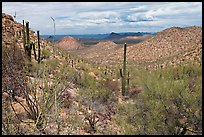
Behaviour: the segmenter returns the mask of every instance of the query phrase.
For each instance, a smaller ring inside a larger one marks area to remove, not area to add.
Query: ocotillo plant
[[[26,46],[25,44],[27,55],[30,62],[31,60],[31,50],[32,48],[30,44],[29,30],[29,22],[26,22]]]
[[[40,42],[39,31],[37,31],[37,35],[38,43],[38,63],[42,62],[41,61],[40,48]]]
[[[124,47],[124,56],[123,67],[123,71],[122,84],[122,94],[124,97],[125,93],[126,81],[126,48],[127,46],[125,42]]]

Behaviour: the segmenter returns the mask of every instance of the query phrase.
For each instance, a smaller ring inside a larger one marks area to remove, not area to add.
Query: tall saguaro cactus
[[[25,28],[24,19],[23,22],[23,31],[22,29],[23,33],[22,31],[23,35],[23,44],[25,52],[26,54],[26,47],[25,49],[26,39],[25,32]]]
[[[37,35],[38,43],[38,63],[42,62],[41,61],[41,56],[40,53],[41,55],[40,51],[41,53],[40,48],[40,42],[39,31],[37,31]]]
[[[123,67],[123,71],[122,84],[122,94],[124,97],[125,93],[126,81],[126,50],[127,46],[125,42],[124,47],[124,56]]]
[[[26,22],[26,45],[25,46],[27,54],[29,61],[31,61],[31,51],[32,47],[30,43],[29,30],[29,22]]]

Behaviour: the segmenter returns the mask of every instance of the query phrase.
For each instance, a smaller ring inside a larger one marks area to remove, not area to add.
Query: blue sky
[[[12,15],[17,14],[15,21],[22,22],[23,19],[30,22],[30,27],[35,31],[40,30],[41,35],[49,34],[53,34],[53,22],[51,18],[52,16],[55,20],[56,26],[56,34],[60,35],[73,34],[98,34],[114,32],[136,32],[140,31],[147,32],[157,32],[170,27],[177,26],[175,27],[198,26],[202,26],[202,2],[2,2],[2,12]]]

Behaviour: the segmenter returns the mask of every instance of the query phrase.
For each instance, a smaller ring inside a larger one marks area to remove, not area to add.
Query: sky
[[[16,11],[16,21],[22,23],[22,20],[29,21],[30,28],[35,31],[39,30],[42,35],[52,35],[54,32],[54,23],[51,18],[51,17],[55,19],[56,35],[93,34],[99,34],[115,32],[158,32],[165,29],[171,27],[175,27],[202,26],[202,2],[2,2],[2,13],[6,13],[13,16]]]

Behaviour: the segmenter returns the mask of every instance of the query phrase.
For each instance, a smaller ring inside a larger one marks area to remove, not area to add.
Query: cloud
[[[103,11],[97,12],[99,11],[95,11],[93,12],[86,12],[78,13],[78,16],[81,18],[85,18],[85,19],[89,18],[93,19],[102,18],[111,18],[118,17],[118,13],[111,11]]]
[[[112,31],[120,32],[123,31],[142,31],[146,30],[151,31],[160,31],[160,30],[170,26],[180,26],[178,27],[197,25],[202,26],[202,2],[2,2],[2,12],[12,15],[16,12],[17,16],[16,20],[21,23],[23,19],[30,21],[30,27],[34,30],[39,30],[43,34],[53,34],[53,23],[51,17],[55,18],[56,26],[56,34],[64,34],[97,33],[108,33]]]
[[[139,22],[152,21],[156,19],[151,15],[145,14],[131,14],[133,15],[129,15],[128,14],[127,19],[126,21],[131,22]]]

